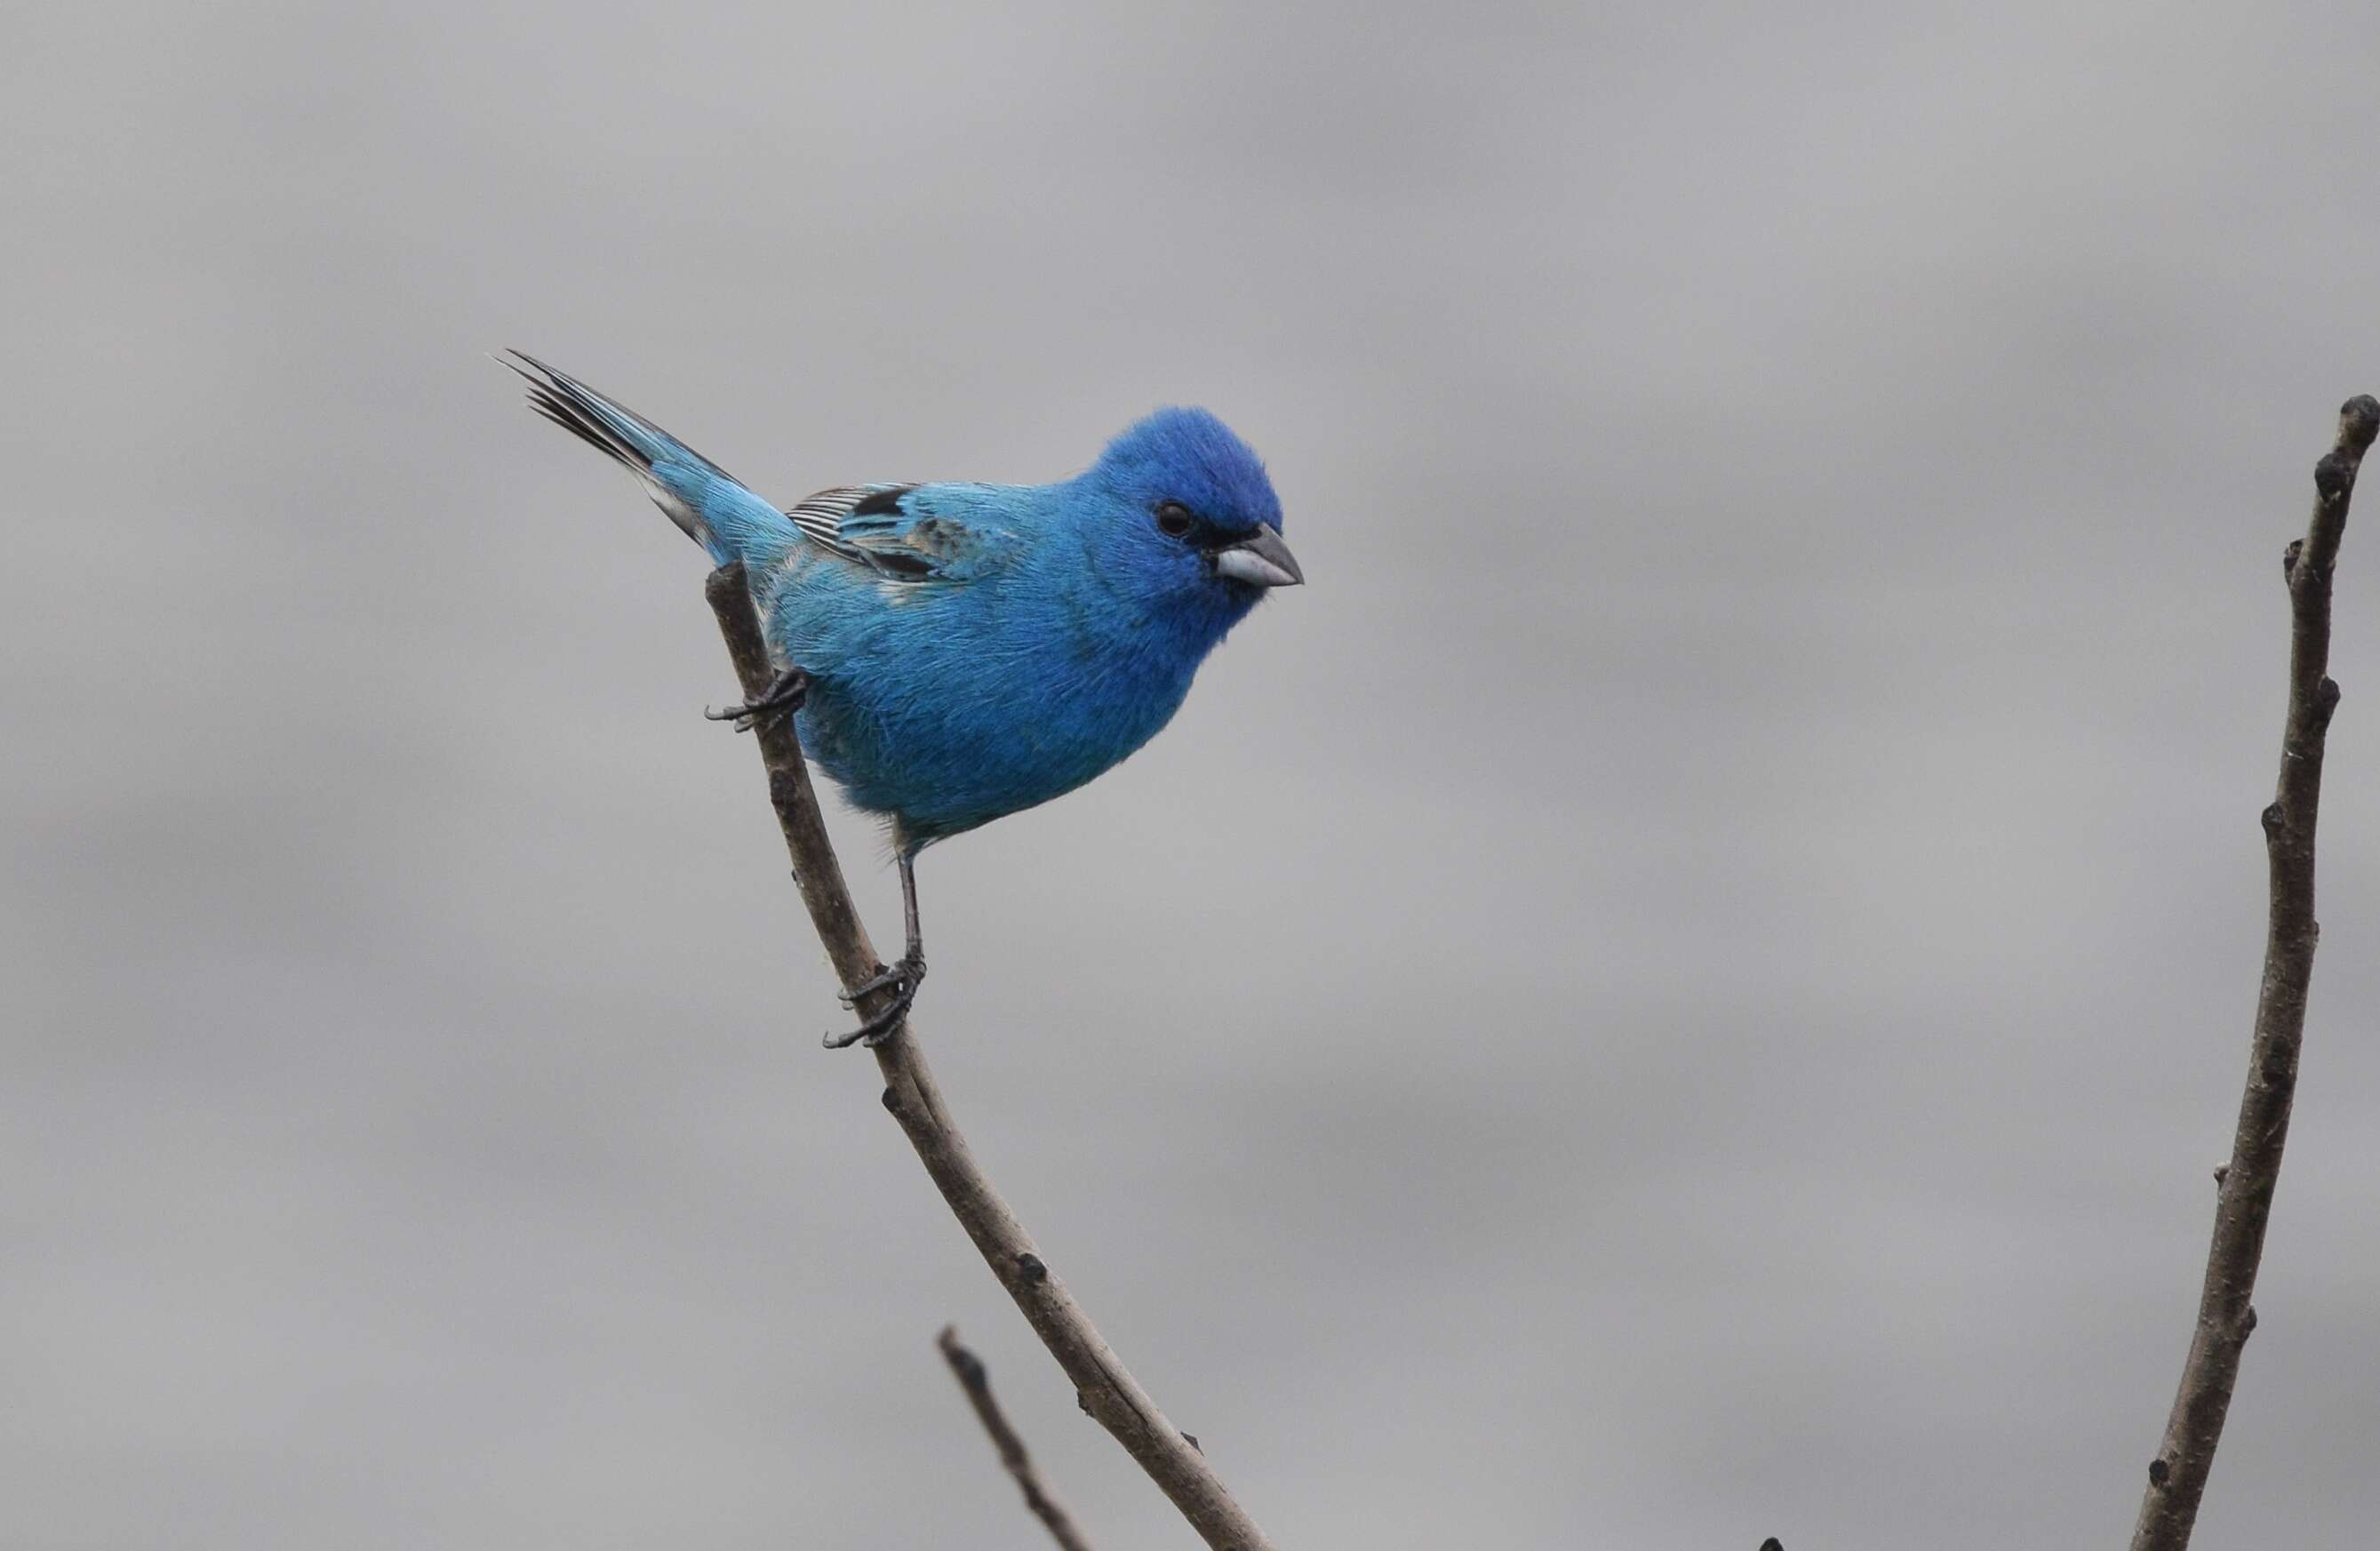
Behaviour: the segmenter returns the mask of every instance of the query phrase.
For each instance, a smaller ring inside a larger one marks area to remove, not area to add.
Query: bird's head
[[[1281,538],[1281,507],[1263,464],[1252,449],[1214,415],[1201,408],[1168,407],[1153,412],[1115,437],[1083,480],[1099,491],[1108,511],[1101,536],[1109,564],[1128,573],[1135,590],[1152,603],[1211,628],[1217,639],[1272,588],[1302,584],[1302,570]]]

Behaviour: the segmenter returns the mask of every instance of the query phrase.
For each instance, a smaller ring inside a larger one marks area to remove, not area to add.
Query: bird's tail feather
[[[497,358],[529,382],[528,399],[535,411],[624,466],[637,477],[664,515],[722,564],[737,560],[759,563],[782,554],[795,541],[798,531],[787,517],[725,471],[653,423],[556,369],[516,350]]]

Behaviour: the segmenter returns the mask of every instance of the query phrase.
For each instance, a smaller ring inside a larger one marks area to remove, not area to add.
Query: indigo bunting
[[[1281,508],[1263,465],[1246,443],[1203,408],[1161,408],[1118,434],[1087,471],[1035,487],[966,483],[850,485],[822,491],[783,512],[661,428],[560,371],[514,351],[534,409],[628,468],[665,515],[722,564],[743,562],[779,676],[766,694],[720,715],[742,721],[792,714],[804,753],[837,782],[852,805],[887,821],[903,889],[905,953],[851,994],[897,987],[893,1000],[832,1046],[881,1038],[906,1014],[925,971],[913,864],[924,847],[1069,792],[1146,745],[1177,710],[1202,660],[1270,588],[1302,583],[1302,571],[1281,538]]]

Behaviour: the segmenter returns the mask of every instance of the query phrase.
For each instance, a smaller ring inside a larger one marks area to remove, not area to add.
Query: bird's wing
[[[1008,528],[987,521],[965,502],[939,499],[934,492],[950,487],[876,484],[832,488],[806,498],[785,513],[807,539],[833,554],[868,568],[880,578],[907,583],[967,580],[998,563],[1016,541]]]

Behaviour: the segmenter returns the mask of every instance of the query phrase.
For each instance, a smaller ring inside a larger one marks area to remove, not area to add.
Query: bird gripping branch
[[[1199,663],[1271,588],[1300,584],[1303,571],[1281,538],[1282,510],[1262,462],[1220,419],[1199,408],[1160,408],[1119,434],[1087,470],[1035,487],[966,483],[847,485],[820,491],[783,512],[668,432],[568,375],[517,352],[505,363],[528,381],[533,408],[627,468],[663,513],[721,564],[744,564],[778,676],[769,690],[722,714],[749,727],[759,717],[793,716],[804,753],[840,785],[850,804],[886,821],[904,891],[905,953],[848,993],[895,989],[875,1015],[829,1046],[880,1040],[903,1021],[925,973],[914,866],[924,847],[1066,793],[1109,769],[1154,737],[1183,702]]]

